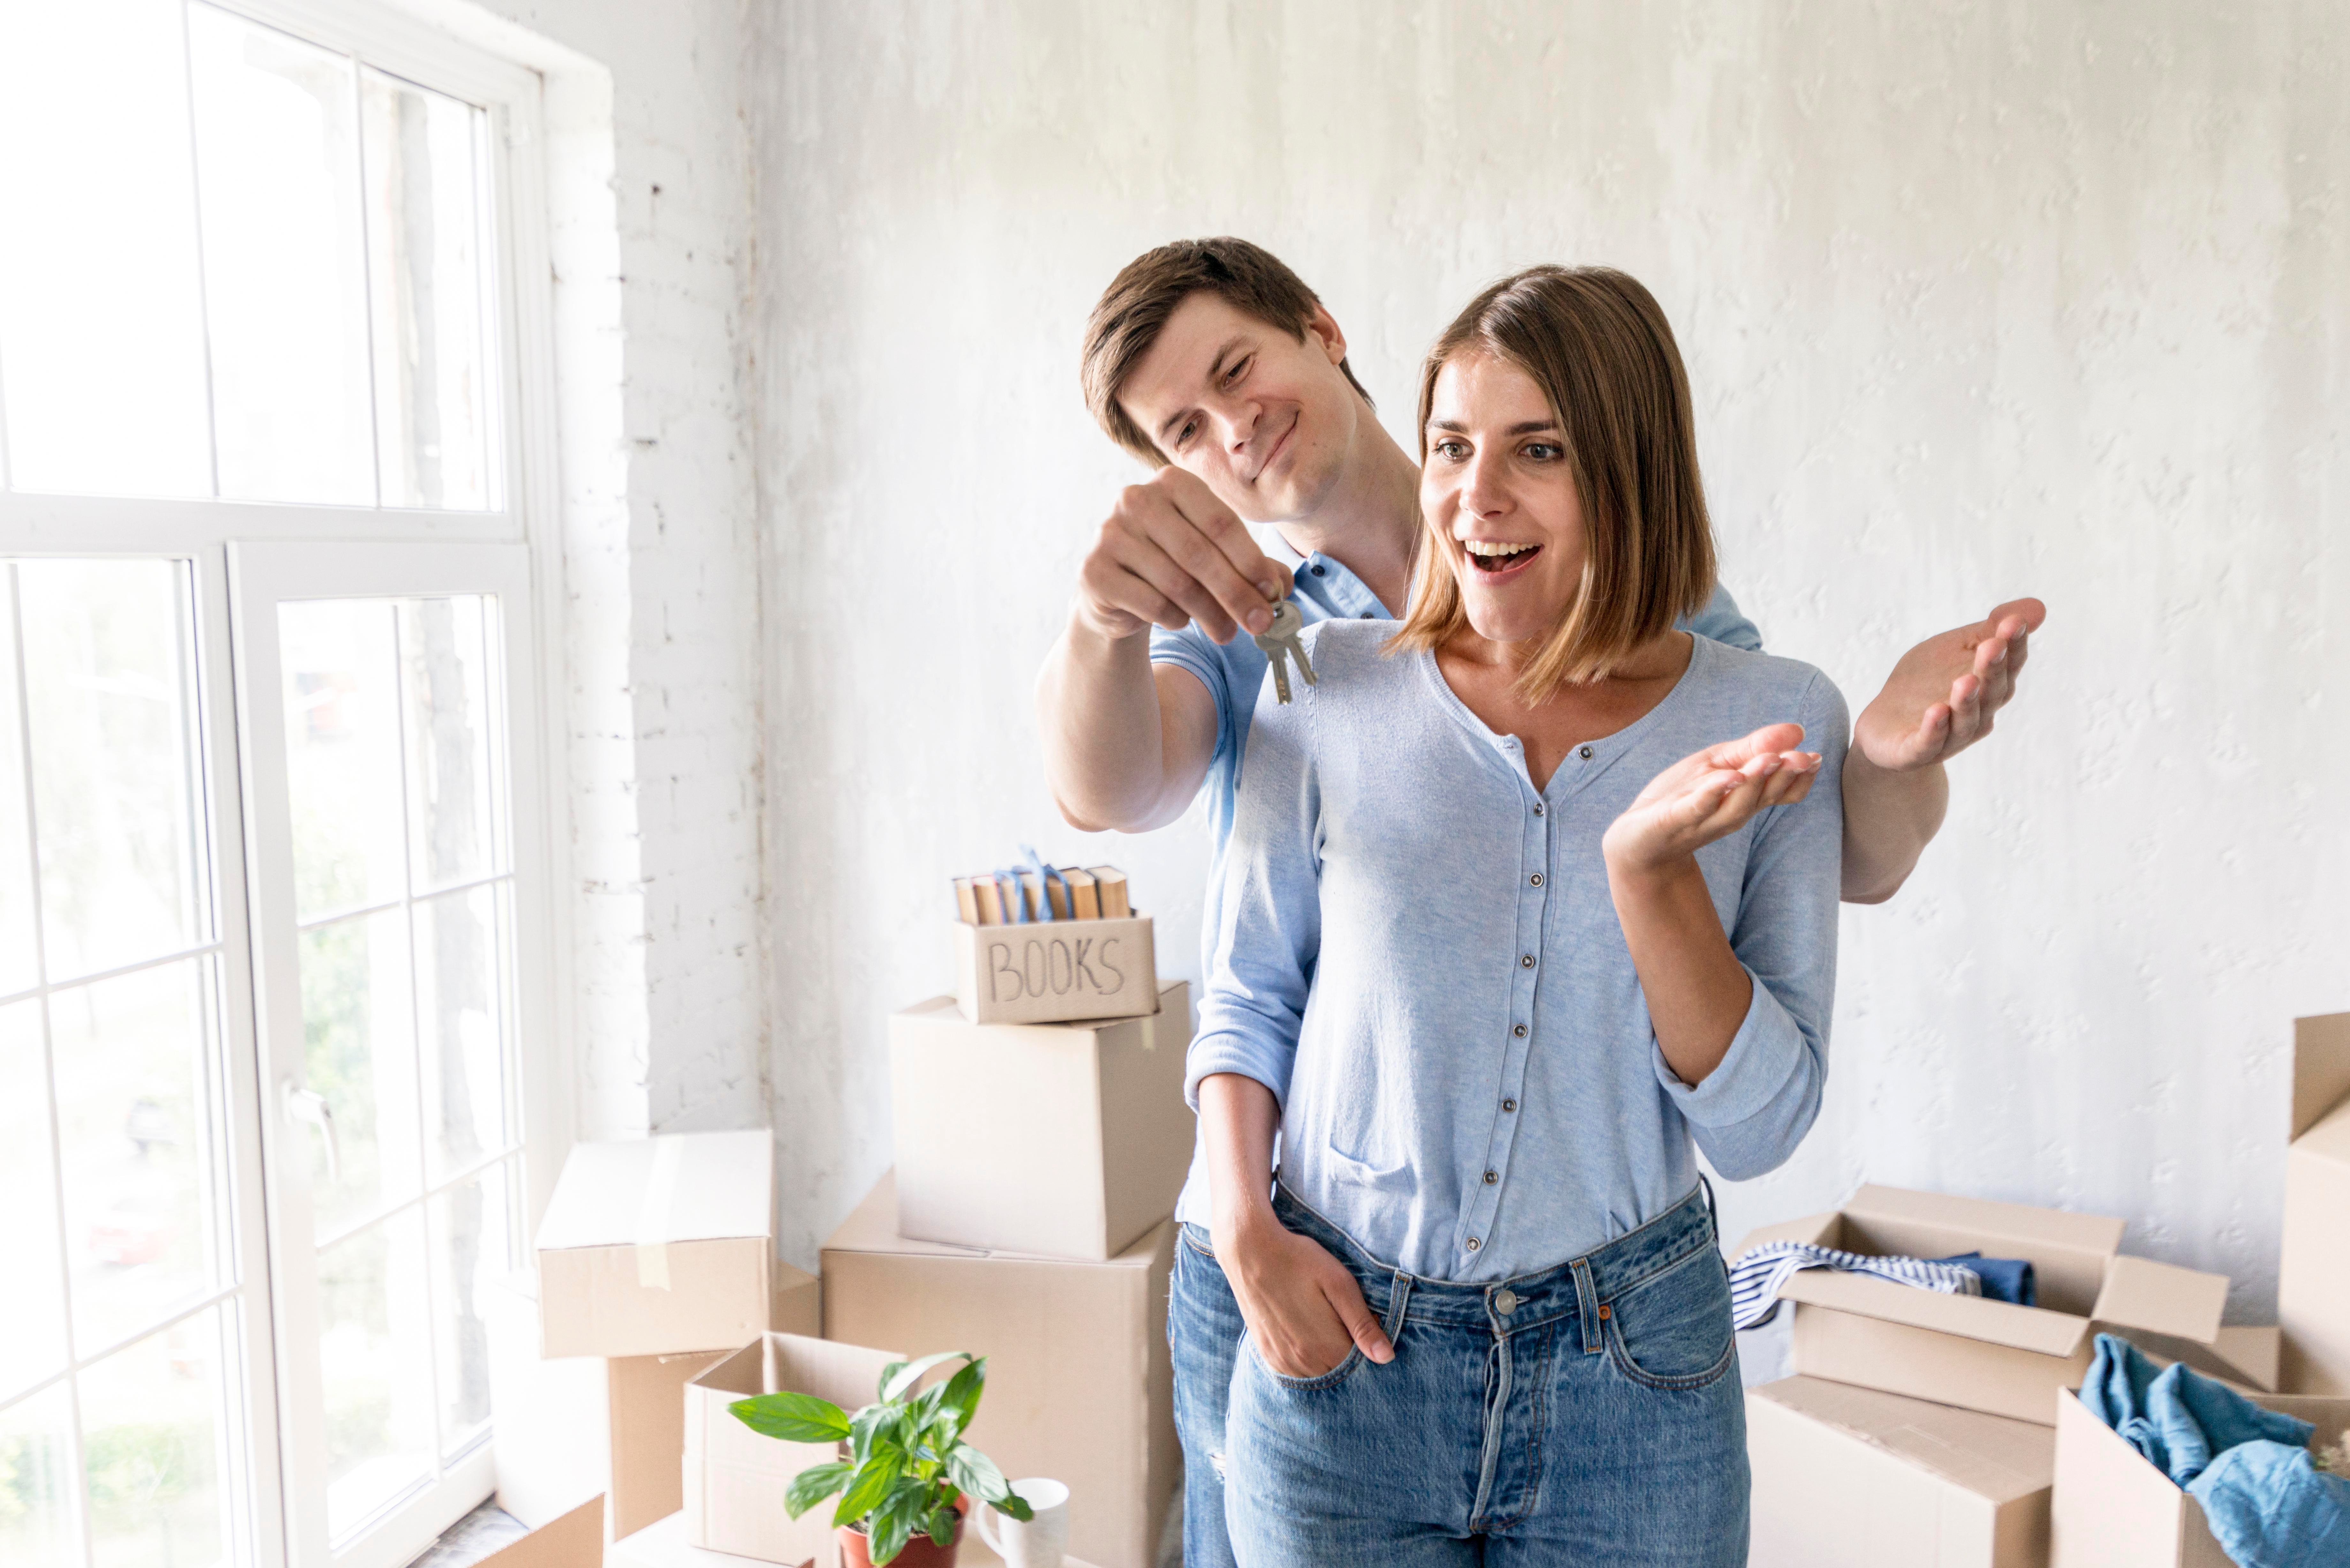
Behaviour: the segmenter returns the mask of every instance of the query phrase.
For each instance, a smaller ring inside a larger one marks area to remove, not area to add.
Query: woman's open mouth
[[[1543,548],[1541,545],[1475,540],[1461,541],[1465,556],[1476,573],[1490,578],[1511,575],[1531,565]]]

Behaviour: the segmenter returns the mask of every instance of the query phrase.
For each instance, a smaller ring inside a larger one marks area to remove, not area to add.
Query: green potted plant
[[[731,1403],[730,1413],[762,1435],[794,1443],[846,1442],[848,1459],[812,1466],[799,1473],[786,1489],[785,1508],[795,1520],[824,1499],[841,1494],[833,1515],[846,1568],[876,1568],[901,1560],[903,1568],[953,1568],[969,1498],[979,1500],[1016,1520],[1028,1521],[1033,1510],[1012,1490],[994,1462],[962,1440],[984,1389],[985,1358],[952,1351],[885,1367],[876,1400],[850,1416],[828,1400],[782,1391]],[[930,1369],[959,1357],[967,1363],[951,1378],[917,1394],[916,1386]]]

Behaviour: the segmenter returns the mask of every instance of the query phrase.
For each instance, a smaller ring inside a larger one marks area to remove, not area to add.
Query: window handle
[[[324,1136],[327,1168],[329,1182],[339,1183],[339,1148],[336,1125],[331,1105],[322,1094],[289,1082],[285,1088],[286,1111],[290,1119],[317,1127]]]

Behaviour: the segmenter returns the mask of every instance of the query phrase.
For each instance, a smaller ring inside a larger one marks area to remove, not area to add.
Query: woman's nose
[[[1508,498],[1496,464],[1491,464],[1482,453],[1471,460],[1462,472],[1460,497],[1461,508],[1480,519],[1493,517],[1507,509]]]

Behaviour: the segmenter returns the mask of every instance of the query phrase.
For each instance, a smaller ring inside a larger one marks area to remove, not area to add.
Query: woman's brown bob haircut
[[[1222,237],[1170,243],[1141,254],[1119,272],[1097,303],[1087,323],[1081,360],[1081,379],[1087,406],[1106,433],[1153,468],[1167,467],[1169,459],[1128,417],[1118,400],[1125,382],[1180,306],[1195,292],[1210,293],[1243,314],[1304,341],[1319,300],[1291,268],[1262,247],[1238,238]],[[1371,400],[1343,358],[1338,367],[1367,405]]]
[[[1578,592],[1518,681],[1518,694],[1530,704],[1547,701],[1564,683],[1603,680],[1630,654],[1702,607],[1713,591],[1715,557],[1695,449],[1691,402],[1683,365],[1663,311],[1642,285],[1618,270],[1547,266],[1531,268],[1487,287],[1442,333],[1425,359],[1419,389],[1419,456],[1427,462],[1432,391],[1444,364],[1463,353],[1488,353],[1519,368],[1542,389],[1559,423],[1587,535],[1587,553]],[[1410,609],[1389,650],[1439,649],[1467,624],[1456,573],[1458,549],[1430,517]]]

